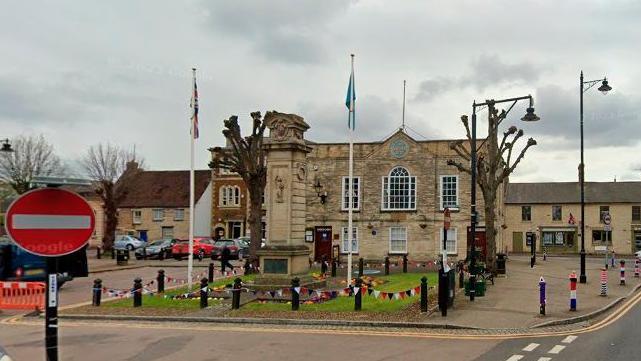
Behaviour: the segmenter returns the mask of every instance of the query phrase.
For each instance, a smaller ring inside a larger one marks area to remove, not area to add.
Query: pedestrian
[[[322,256],[321,265],[321,272],[322,276],[325,276],[327,272],[327,256],[325,255]]]
[[[231,254],[231,252],[225,243],[221,251],[220,259],[221,263],[221,271],[224,275],[225,273],[226,266],[230,268],[233,272],[234,268],[234,267],[229,261]]]

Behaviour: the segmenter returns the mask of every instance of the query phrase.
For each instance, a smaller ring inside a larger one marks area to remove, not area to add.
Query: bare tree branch
[[[55,153],[53,145],[47,142],[43,135],[37,136],[21,136],[12,140],[13,152],[4,152],[0,153],[0,179],[10,185],[19,195],[29,190],[34,177],[43,176],[61,175],[65,173],[65,168],[62,164],[60,159]]]

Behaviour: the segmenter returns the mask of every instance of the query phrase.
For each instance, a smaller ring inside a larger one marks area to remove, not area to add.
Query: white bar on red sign
[[[62,215],[47,215],[25,214],[15,214],[12,218],[12,227],[15,229],[89,229],[91,226],[91,220],[90,216]]]

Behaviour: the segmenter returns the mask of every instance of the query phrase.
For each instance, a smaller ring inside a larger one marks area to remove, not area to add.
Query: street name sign
[[[91,207],[84,198],[75,193],[66,190],[54,188],[41,188],[26,193],[13,202],[6,212],[6,231],[16,244],[28,252],[38,255],[48,257],[60,256],[72,253],[84,247],[93,234],[95,223],[95,216]]]

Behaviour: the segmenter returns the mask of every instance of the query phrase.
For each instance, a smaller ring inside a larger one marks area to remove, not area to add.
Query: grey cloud
[[[312,0],[301,0],[294,2],[282,0],[272,1],[235,1],[213,2],[204,2],[211,17],[211,24],[216,30],[230,34],[249,42],[256,53],[268,59],[284,63],[305,64],[310,64],[323,62],[327,55],[326,43],[329,39],[323,35],[329,31],[328,25],[338,15],[346,11],[353,1],[335,0],[316,1]]]

